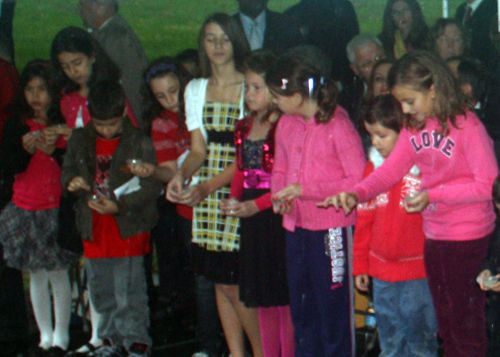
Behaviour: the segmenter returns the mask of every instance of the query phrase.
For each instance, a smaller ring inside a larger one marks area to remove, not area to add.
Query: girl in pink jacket
[[[272,199],[275,212],[283,214],[283,225],[287,232],[287,267],[290,296],[290,307],[295,331],[296,357],[312,356],[335,357],[354,357],[352,294],[350,260],[351,232],[356,218],[330,209],[321,209],[316,206],[327,193],[335,194],[352,188],[360,181],[365,163],[364,153],[359,136],[346,111],[335,103],[337,91],[335,83],[322,77],[318,70],[289,57],[284,57],[278,61],[274,69],[266,73],[266,81],[280,110],[284,113],[277,126],[275,140],[275,159],[271,182]]]

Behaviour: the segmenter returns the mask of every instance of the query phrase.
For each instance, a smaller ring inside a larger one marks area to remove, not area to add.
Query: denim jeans
[[[427,279],[423,279],[395,282],[388,282],[373,278],[374,304],[380,340],[381,353],[378,357],[437,357],[437,325],[432,300],[429,289]]]

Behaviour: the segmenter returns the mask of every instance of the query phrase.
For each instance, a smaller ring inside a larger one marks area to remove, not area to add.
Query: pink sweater
[[[492,185],[498,173],[498,169],[492,143],[483,125],[472,112],[467,112],[466,116],[459,116],[457,120],[458,130],[450,124],[450,134],[444,137],[436,132],[439,128],[436,118],[427,120],[425,128],[419,131],[402,130],[395,148],[382,166],[355,187],[355,191],[359,196],[359,201],[364,202],[387,190],[402,179],[415,163],[422,172],[422,182],[421,189],[428,191],[430,203],[422,213],[424,232],[429,239],[461,241],[477,239],[485,236],[494,230],[495,217],[492,201]]]
[[[355,225],[355,215],[346,216],[343,212],[338,211],[331,207],[326,209],[316,207],[316,203],[321,202],[327,197],[345,191],[350,191],[361,179],[364,170],[365,160],[360,138],[347,113],[343,108],[337,106],[332,120],[325,124],[319,124],[313,119],[306,122],[301,116],[295,116],[283,115],[278,123],[276,134],[275,160],[272,174],[271,191],[273,195],[291,183],[301,183],[302,197],[296,199],[291,212],[284,215],[283,222],[284,228],[293,232],[297,226],[309,230],[325,230],[331,228]]]

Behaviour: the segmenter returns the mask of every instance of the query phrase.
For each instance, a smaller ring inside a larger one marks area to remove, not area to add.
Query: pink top
[[[444,137],[435,131],[440,129],[436,118],[428,119],[425,128],[419,131],[402,130],[395,147],[383,165],[354,188],[359,197],[360,202],[364,202],[387,190],[402,179],[415,163],[422,173],[422,190],[428,190],[430,203],[422,213],[423,219],[423,228],[427,238],[438,240],[446,240],[461,241],[477,239],[485,236],[493,231],[495,219],[492,201],[492,185],[499,172],[493,149],[493,143],[479,119],[470,111],[464,116],[457,117],[458,130],[450,124],[450,134]]]
[[[77,123],[77,119],[80,115],[84,127],[90,122],[91,118],[87,105],[87,98],[82,96],[77,92],[73,92],[63,95],[60,102],[60,108],[63,115],[69,128],[75,128]],[[127,99],[126,103],[127,111],[127,115],[130,119],[134,126],[138,127],[138,123],[136,118],[131,108],[130,104]]]
[[[284,228],[293,232],[297,226],[309,230],[323,230],[354,225],[355,221],[355,215],[347,216],[342,212],[331,207],[327,209],[317,207],[316,204],[323,201],[326,197],[345,191],[351,191],[356,183],[360,182],[365,166],[365,158],[360,138],[347,113],[343,108],[337,106],[332,120],[324,124],[317,124],[314,118],[306,121],[300,116],[282,115],[277,127],[276,134],[275,161],[272,174],[271,189],[273,195],[291,183],[300,183],[302,188],[302,197],[295,199],[295,203],[290,213],[284,215],[283,222]]]
[[[12,202],[17,206],[24,209],[33,211],[51,209],[59,207],[62,188],[60,183],[61,169],[55,159],[37,149],[30,161],[26,170],[15,177],[15,181],[13,187],[13,193]],[[30,132],[42,130],[47,126],[38,124],[30,119],[25,122],[30,128]],[[61,148],[65,147],[66,143],[61,135],[56,143],[56,147]]]

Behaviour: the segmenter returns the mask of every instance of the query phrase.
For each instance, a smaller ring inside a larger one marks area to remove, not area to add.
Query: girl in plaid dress
[[[192,81],[188,86],[185,93],[186,107],[186,122],[191,135],[191,151],[181,168],[174,176],[168,186],[167,197],[172,201],[195,206],[193,220],[193,259],[197,272],[214,282],[218,310],[230,352],[235,357],[244,357],[243,329],[247,334],[251,343],[254,356],[262,356],[262,351],[258,325],[257,308],[247,309],[239,299],[238,280],[239,221],[236,217],[224,216],[218,209],[219,202],[229,196],[229,184],[235,172],[234,158],[235,153],[233,135],[235,122],[243,117],[243,60],[249,47],[240,26],[229,15],[218,13],[209,17],[203,25],[199,39],[199,52],[203,78]],[[198,168],[201,184],[193,186],[186,186],[187,181]]]

